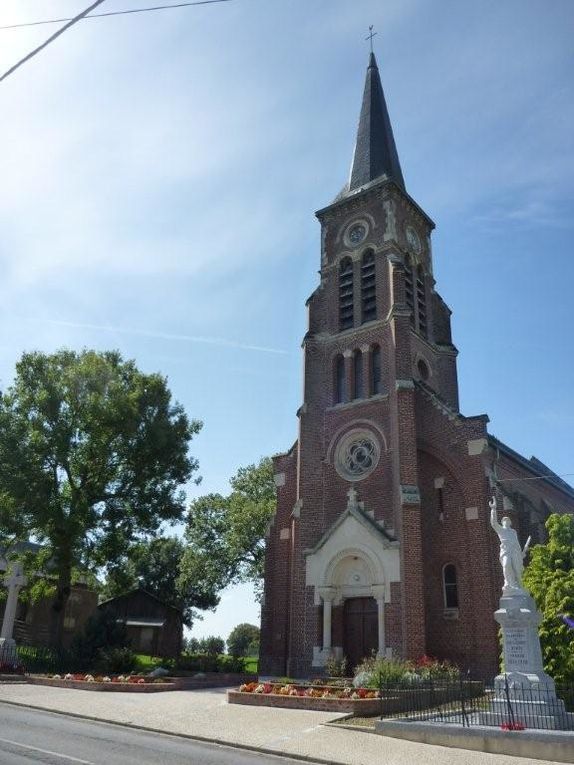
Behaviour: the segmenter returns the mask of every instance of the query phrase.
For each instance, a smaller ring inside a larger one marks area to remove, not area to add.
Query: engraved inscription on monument
[[[505,631],[505,667],[506,671],[517,670],[525,670],[529,664],[528,649],[526,631],[520,628],[507,628]]]

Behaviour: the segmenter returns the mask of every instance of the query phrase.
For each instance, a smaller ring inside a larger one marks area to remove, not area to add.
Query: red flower
[[[500,729],[507,731],[522,731],[526,729],[524,724],[517,722],[508,722],[501,724]]]

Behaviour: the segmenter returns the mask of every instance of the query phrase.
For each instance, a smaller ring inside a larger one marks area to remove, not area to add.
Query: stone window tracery
[[[379,443],[374,434],[366,430],[355,430],[345,435],[337,445],[335,459],[335,467],[340,476],[350,481],[357,481],[366,478],[377,466],[380,456],[380,448]]]

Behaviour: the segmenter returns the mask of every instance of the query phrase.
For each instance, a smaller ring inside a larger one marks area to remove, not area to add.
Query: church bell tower
[[[328,656],[345,657],[351,667],[374,652],[379,656],[415,659],[432,650],[440,656],[443,639],[428,611],[441,595],[440,567],[449,564],[450,549],[441,549],[450,504],[466,502],[452,473],[455,465],[441,462],[441,439],[459,439],[464,463],[467,440],[484,438],[487,417],[464,418],[459,414],[455,347],[451,341],[450,310],[436,291],[433,277],[431,235],[435,224],[407,192],[375,56],[370,54],[349,181],[335,199],[316,213],[321,229],[320,283],[307,301],[309,319],[304,341],[304,396],[299,412],[299,437],[290,451],[275,458],[278,509],[268,534],[262,623],[261,673],[301,677],[323,669]],[[436,594],[429,593],[427,565],[437,565]],[[445,637],[454,652],[463,652],[465,637]],[[483,465],[474,466],[479,487],[484,489]],[[467,528],[453,535],[457,544],[466,543]],[[451,622],[460,621],[453,605]],[[477,561],[487,580],[492,575]]]

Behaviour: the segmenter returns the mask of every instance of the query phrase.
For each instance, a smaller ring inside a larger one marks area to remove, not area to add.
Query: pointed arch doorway
[[[343,651],[348,663],[348,669],[353,670],[365,657],[369,657],[380,649],[379,630],[379,610],[377,602],[374,597],[352,597],[344,600],[343,609]]]

